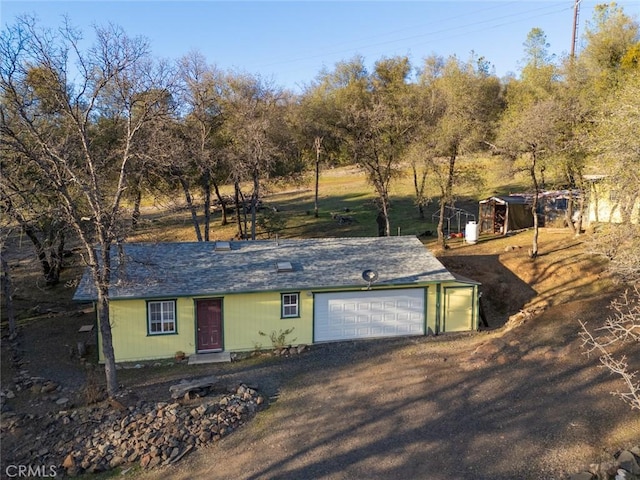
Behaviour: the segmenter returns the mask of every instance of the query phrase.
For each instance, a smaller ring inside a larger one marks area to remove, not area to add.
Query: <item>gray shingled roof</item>
[[[123,244],[125,263],[120,265],[117,249],[113,249],[112,259],[113,283],[110,293],[111,299],[197,296],[241,292],[276,291],[312,289],[325,289],[366,286],[366,282],[362,279],[362,271],[369,269],[377,271],[379,275],[376,285],[413,285],[421,283],[455,280],[454,276],[430,253],[416,237],[408,236],[397,237],[302,239],[282,239],[278,241],[244,241],[230,242],[231,249],[227,251],[216,251],[214,242],[178,243],[139,243]],[[87,271],[73,297],[78,301],[95,300],[96,294]],[[294,271],[277,272],[277,262],[290,262]]]

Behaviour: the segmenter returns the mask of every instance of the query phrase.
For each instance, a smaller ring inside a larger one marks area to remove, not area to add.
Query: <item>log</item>
[[[193,391],[211,388],[218,383],[218,378],[214,376],[212,376],[190,381],[188,380],[183,380],[178,384],[170,386],[169,389],[172,399],[178,399]]]

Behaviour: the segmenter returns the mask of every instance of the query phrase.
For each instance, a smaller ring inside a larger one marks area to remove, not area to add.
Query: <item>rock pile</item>
[[[40,377],[30,375],[27,370],[20,370],[13,380],[13,386],[11,389],[7,388],[0,391],[0,412],[7,412],[12,410],[6,406],[7,400],[14,399],[19,392],[29,392],[35,397],[30,406],[37,406],[43,403],[52,403],[59,407],[70,407],[72,402],[65,394],[69,394],[68,390],[63,388],[56,382]]]
[[[622,450],[616,453],[611,461],[594,464],[590,465],[589,469],[571,476],[569,480],[640,480],[640,445],[628,450]]]
[[[34,458],[39,458],[41,463],[61,466],[70,477],[85,472],[98,472],[124,465],[138,464],[144,468],[176,463],[192,450],[218,440],[244,423],[264,405],[264,398],[254,389],[243,384],[234,387],[226,394],[179,401],[154,403],[140,401],[134,406],[126,407],[116,402],[91,408],[66,410],[44,416],[30,415],[16,415],[3,418],[2,427],[3,434],[19,431],[39,432],[27,439],[14,450],[14,458],[6,459],[16,464],[26,464]]]

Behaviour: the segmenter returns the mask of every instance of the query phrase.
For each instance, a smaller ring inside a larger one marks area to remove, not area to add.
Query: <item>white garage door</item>
[[[396,290],[380,290],[328,293],[316,294],[314,298],[314,341],[318,342],[394,336],[419,335],[424,333],[425,289],[398,289]]]

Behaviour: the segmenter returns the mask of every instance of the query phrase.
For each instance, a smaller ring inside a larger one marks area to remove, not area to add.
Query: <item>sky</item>
[[[366,66],[371,69],[376,61],[387,57],[408,56],[413,67],[420,67],[424,58],[434,54],[446,57],[454,55],[463,60],[469,59],[472,52],[491,63],[499,77],[520,72],[524,55],[523,44],[532,28],[541,28],[546,35],[550,53],[560,58],[570,52],[574,14],[574,0],[498,1],[468,0],[435,1],[429,0],[397,1],[278,1],[154,0],[50,1],[0,0],[0,16],[3,30],[20,14],[35,14],[43,26],[55,28],[61,26],[64,14],[92,41],[94,26],[111,23],[121,26],[129,36],[142,36],[148,38],[154,57],[166,59],[177,59],[193,51],[200,52],[210,64],[220,69],[257,75],[300,94],[324,69],[333,70],[337,62],[350,60],[357,55],[364,57]],[[605,1],[580,0],[578,36],[584,33],[587,22],[592,19],[594,5]],[[627,15],[640,19],[640,0],[618,0]]]

